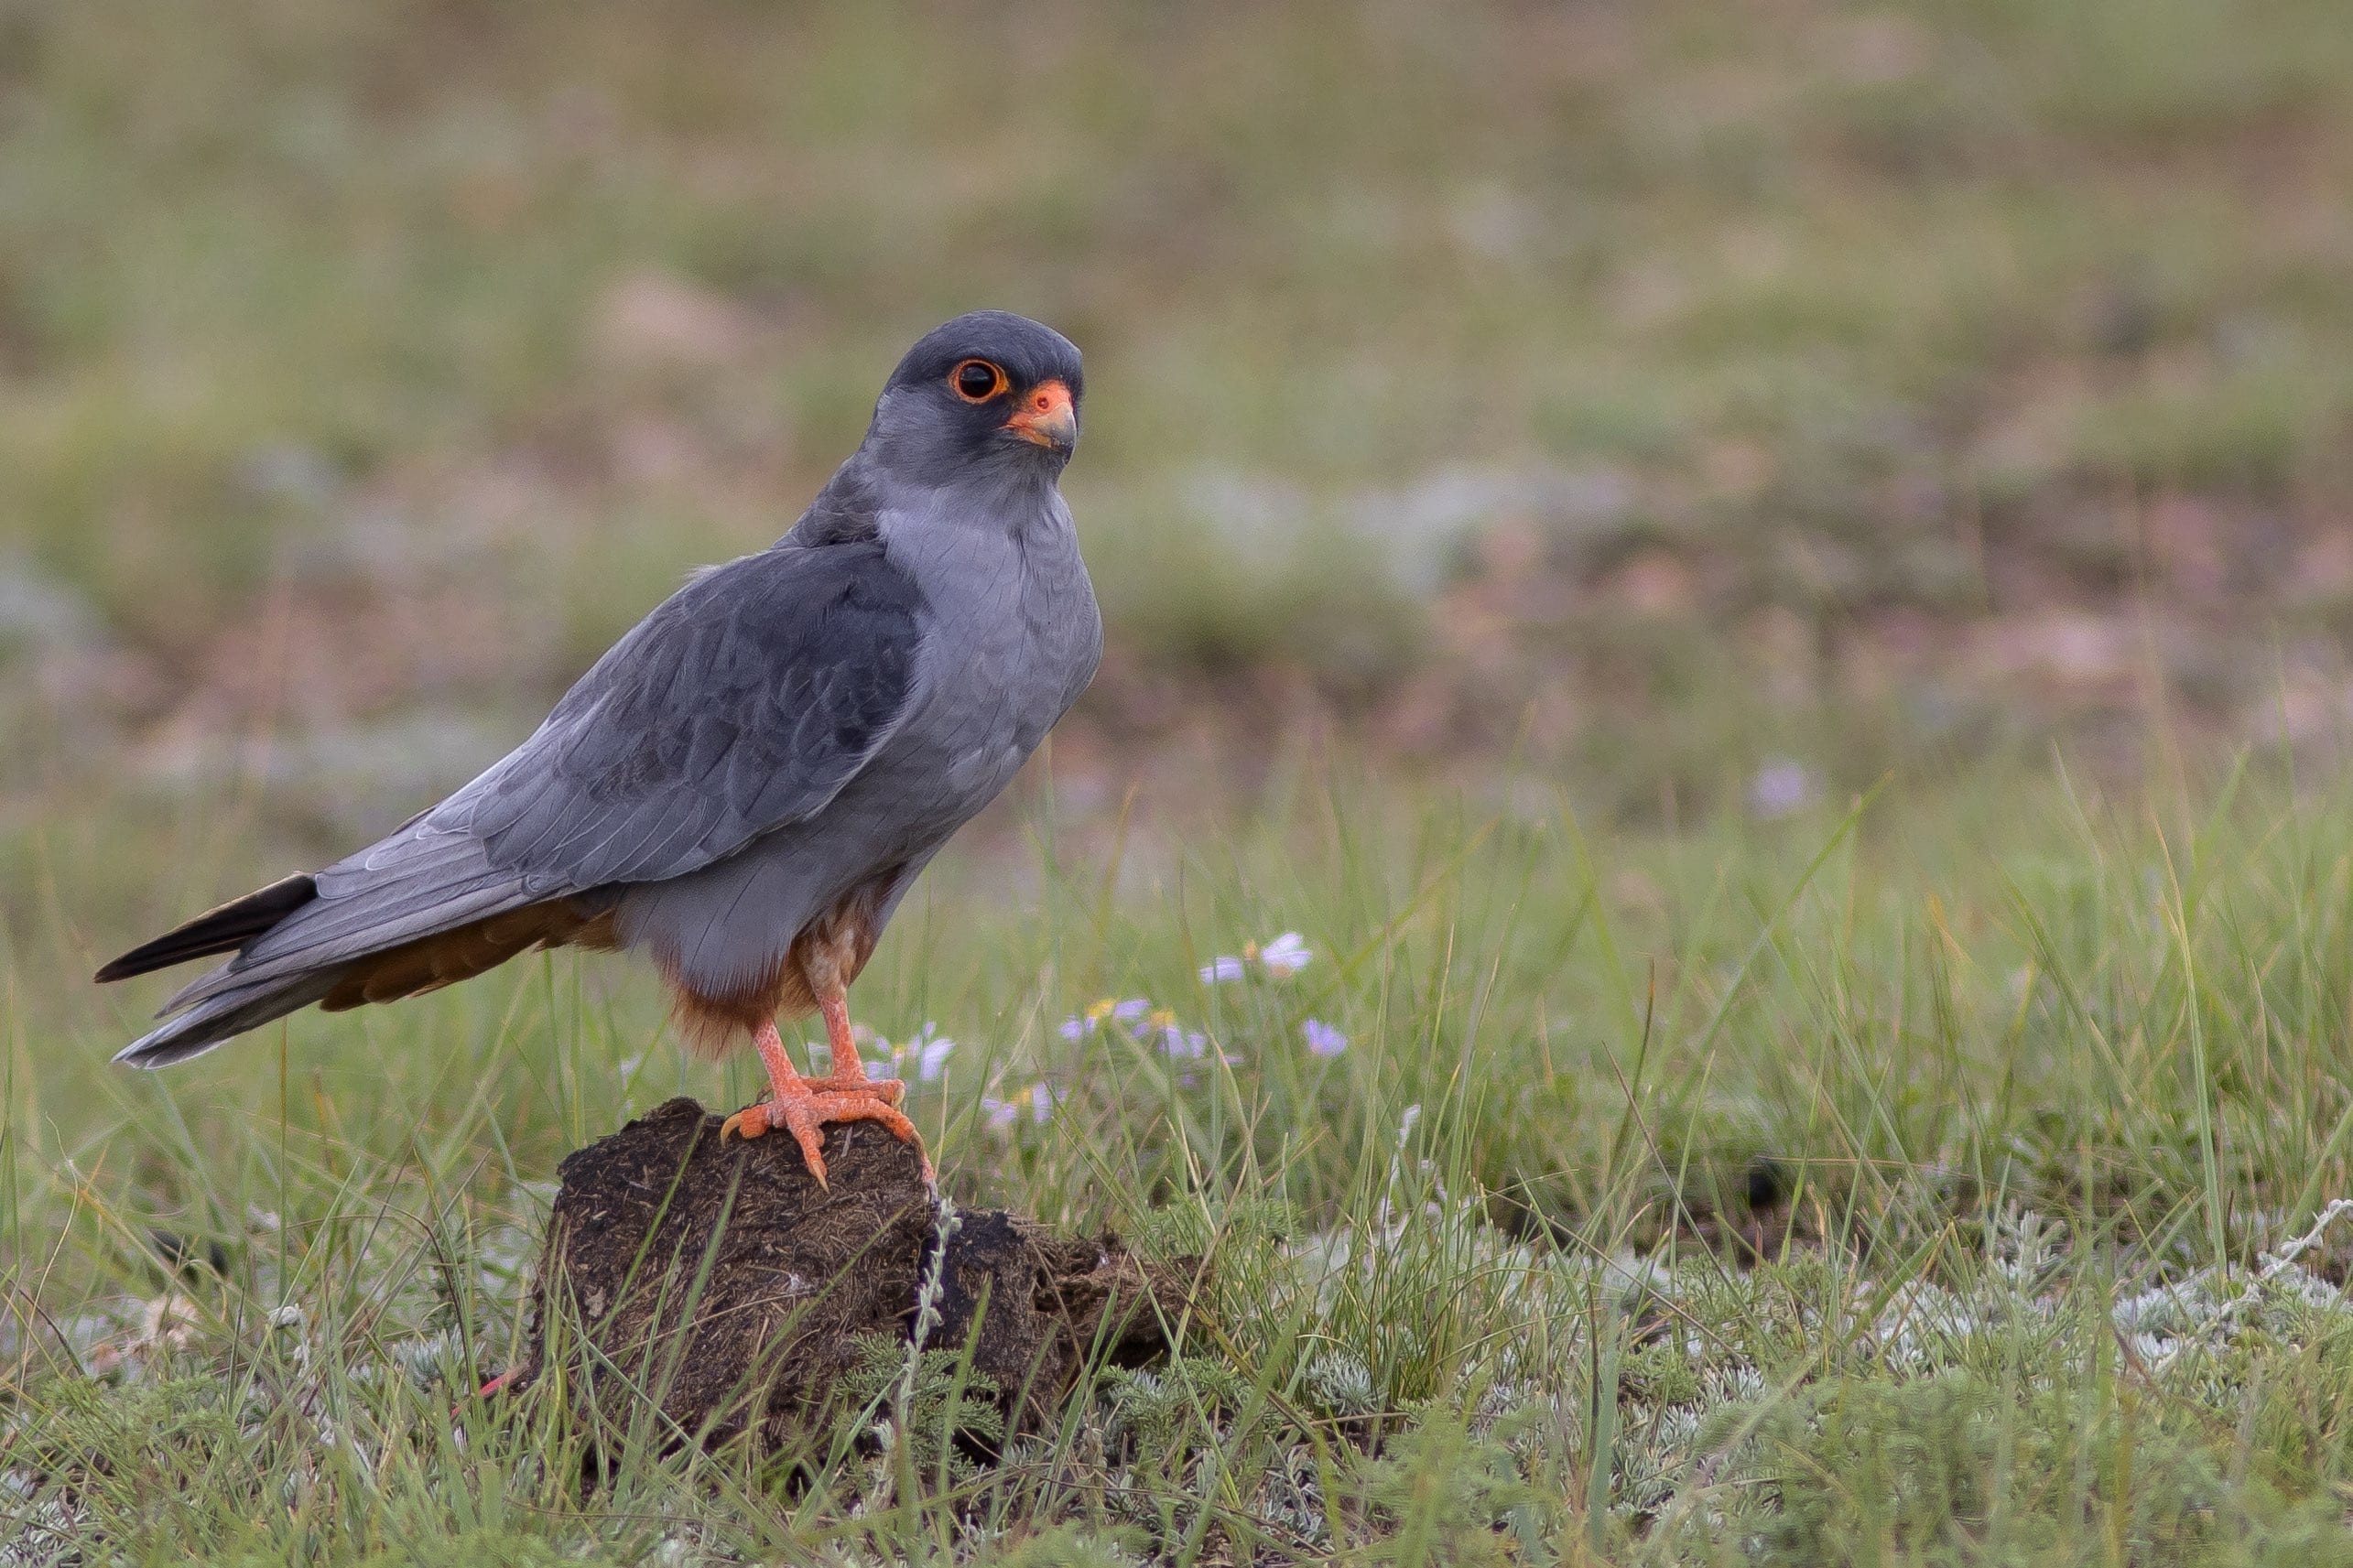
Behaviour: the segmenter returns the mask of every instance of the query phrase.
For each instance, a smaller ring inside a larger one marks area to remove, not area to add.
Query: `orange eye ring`
[[[949,373],[949,381],[951,388],[961,400],[973,404],[984,403],[1008,390],[1009,379],[1003,368],[991,362],[976,358],[960,361]]]

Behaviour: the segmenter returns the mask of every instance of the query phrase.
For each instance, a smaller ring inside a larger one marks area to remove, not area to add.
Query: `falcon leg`
[[[832,1092],[871,1095],[895,1108],[903,1100],[905,1087],[901,1080],[868,1078],[852,1035],[845,993],[835,989],[820,999],[820,1011],[828,1031],[832,1073],[827,1078],[808,1080],[813,1087]]]
[[[793,1066],[773,1022],[756,1033],[754,1040],[772,1079],[772,1098],[730,1116],[720,1130],[722,1141],[731,1132],[750,1140],[781,1129],[792,1134],[812,1175],[824,1187],[828,1172],[821,1152],[822,1128],[829,1124],[872,1120],[923,1152],[916,1128],[896,1107],[905,1088],[899,1081],[867,1079],[849,1036],[846,1005],[837,992],[824,1011],[835,1049],[836,1076],[822,1079],[805,1079]],[[935,1180],[927,1154],[922,1159],[927,1184]]]

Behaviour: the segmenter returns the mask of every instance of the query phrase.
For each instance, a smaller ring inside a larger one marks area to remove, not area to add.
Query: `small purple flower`
[[[1094,1033],[1107,1021],[1131,1025],[1152,1011],[1149,999],[1136,998],[1124,1000],[1106,998],[1090,1004],[1082,1013],[1066,1019],[1059,1026],[1058,1032],[1062,1039],[1074,1042]]]
[[[1201,1032],[1184,1030],[1174,1012],[1166,1009],[1154,1011],[1145,1020],[1147,1032],[1158,1034],[1160,1048],[1165,1054],[1176,1058],[1198,1059],[1206,1054],[1208,1049],[1206,1036]]]
[[[948,1059],[958,1044],[953,1039],[938,1034],[936,1023],[927,1021],[917,1034],[905,1044],[894,1045],[885,1040],[877,1039],[876,1044],[886,1049],[894,1067],[904,1073],[912,1063],[914,1076],[921,1082],[937,1082],[944,1074]]]
[[[1298,932],[1285,932],[1263,946],[1253,942],[1245,943],[1241,955],[1220,956],[1198,970],[1199,979],[1208,984],[1230,983],[1245,979],[1255,968],[1273,979],[1287,979],[1307,966],[1313,955]]]
[[[1787,758],[1773,758],[1761,767],[1749,783],[1746,801],[1751,814],[1761,820],[1773,820],[1794,814],[1813,803],[1818,791],[1815,776],[1802,765]]]
[[[1310,1017],[1303,1023],[1303,1033],[1307,1046],[1311,1054],[1322,1058],[1335,1057],[1347,1051],[1350,1042],[1348,1036],[1338,1028]]]
[[[925,1034],[915,1043],[918,1081],[935,1082],[944,1075],[948,1058],[956,1048],[956,1043],[952,1038],[932,1034],[932,1025],[927,1024]]]
[[[1066,1097],[1064,1092],[1041,1082],[1014,1092],[1008,1100],[984,1096],[981,1101],[986,1125],[992,1130],[1004,1131],[1011,1130],[1025,1114],[1035,1124],[1044,1124]]]

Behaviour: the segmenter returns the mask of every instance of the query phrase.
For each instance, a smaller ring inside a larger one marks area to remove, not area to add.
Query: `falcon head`
[[[1080,353],[1068,340],[1048,328],[1015,314],[991,310],[960,316],[924,337],[905,356],[884,388],[866,445],[895,470],[927,482],[943,483],[976,470],[1014,469],[1055,478],[1069,459],[1078,438],[1083,376]]]

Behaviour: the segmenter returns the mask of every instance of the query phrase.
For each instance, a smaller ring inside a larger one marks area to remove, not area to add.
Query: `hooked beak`
[[[1018,438],[1066,454],[1074,448],[1078,434],[1077,412],[1068,387],[1057,378],[1042,383],[1020,398],[1015,411],[1005,422],[1004,428]]]

